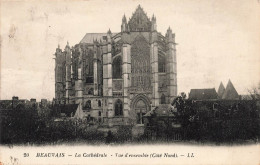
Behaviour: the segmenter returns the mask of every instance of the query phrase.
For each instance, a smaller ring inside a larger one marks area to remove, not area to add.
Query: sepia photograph
[[[237,164],[259,165],[260,144],[260,0],[202,0],[198,1],[186,0],[128,0],[124,1],[116,0],[56,0],[52,1],[2,0],[0,4],[0,144],[0,165],[42,164]]]

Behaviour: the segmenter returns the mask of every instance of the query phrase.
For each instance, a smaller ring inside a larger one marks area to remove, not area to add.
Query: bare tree
[[[253,100],[260,100],[260,83],[259,81],[258,87],[253,87],[250,89],[248,89],[248,91]]]

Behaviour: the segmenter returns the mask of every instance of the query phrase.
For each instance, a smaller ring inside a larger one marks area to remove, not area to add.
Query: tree
[[[186,97],[187,96],[185,92],[181,92],[181,96],[184,100]]]
[[[250,89],[248,89],[248,91],[250,95],[253,100],[260,100],[260,81],[257,88],[257,86],[255,86]]]

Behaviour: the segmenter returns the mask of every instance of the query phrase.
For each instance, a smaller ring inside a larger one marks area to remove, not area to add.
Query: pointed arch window
[[[166,104],[166,99],[164,94],[162,94],[161,97],[161,104]]]
[[[98,100],[98,106],[101,107],[101,102],[102,101]]]
[[[121,56],[117,56],[119,57],[116,57],[113,61],[112,67],[113,73],[112,77],[115,79],[120,78],[122,78],[122,63]]]
[[[131,50],[131,70],[131,86],[134,87],[135,90],[139,89],[144,90],[149,90],[152,84],[148,83],[147,79],[150,79],[150,75],[151,76],[149,72],[150,68],[150,49],[149,45],[145,39],[142,35],[138,35],[132,45]]]
[[[165,65],[166,67],[165,63],[166,64],[165,56],[163,54],[159,54],[158,68],[158,71],[161,72],[166,72]]]
[[[88,95],[93,95],[94,93],[94,89],[92,88],[91,87],[88,91]]]
[[[85,105],[84,108],[85,109],[89,110],[90,108],[91,110],[91,102],[92,101],[88,100]]]
[[[123,106],[122,101],[118,99],[115,104],[115,116],[123,116]]]

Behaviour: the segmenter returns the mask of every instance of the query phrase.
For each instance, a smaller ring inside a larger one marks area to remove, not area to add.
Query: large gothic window
[[[101,102],[102,101],[98,100],[98,106],[101,107]]]
[[[56,71],[57,75],[57,81],[60,82],[62,81],[62,67],[58,65],[57,68],[57,73]]]
[[[122,63],[121,56],[117,56],[119,57],[115,57],[113,61],[112,67],[113,71],[113,77],[114,79],[121,78],[122,78]]]
[[[73,65],[72,63],[73,67],[73,73],[74,79],[78,79],[78,59],[77,58],[73,60]]]
[[[158,71],[161,72],[165,72],[166,71],[165,66],[166,61],[165,60],[165,56],[163,54],[159,54],[158,59],[159,59],[158,62]]]
[[[150,78],[150,49],[149,45],[145,39],[142,35],[138,35],[132,45],[131,50],[131,83],[132,81],[131,86],[139,90],[145,90],[149,89],[151,85]]]
[[[65,81],[66,81],[66,62],[63,62],[62,69],[62,80]]]
[[[118,99],[115,104],[115,116],[122,116],[123,114],[123,108],[122,101]]]
[[[89,49],[90,50],[86,51],[87,55],[86,53],[86,62],[84,66],[84,70],[86,83],[93,83],[93,72],[94,74],[93,69],[93,57],[94,55],[93,50]]]

